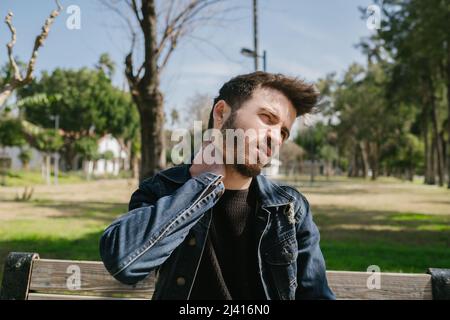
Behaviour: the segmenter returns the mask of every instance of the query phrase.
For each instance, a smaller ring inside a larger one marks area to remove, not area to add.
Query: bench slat
[[[145,299],[123,298],[102,297],[100,296],[89,296],[71,295],[51,294],[29,293],[28,298],[28,300],[143,300]]]
[[[153,274],[135,285],[126,285],[121,283],[112,277],[105,268],[102,262],[61,260],[41,259],[36,259],[33,264],[30,286],[30,292],[51,293],[58,293],[84,295],[114,296],[118,294],[134,298],[150,298],[153,294],[155,283]],[[79,269],[79,283],[72,281],[77,274]],[[77,270],[74,274],[72,270]]]
[[[102,299],[119,295],[124,295],[129,298],[151,298],[154,290],[155,282],[154,274],[149,275],[146,279],[133,286],[122,284],[113,278],[104,267],[103,262],[38,259],[33,263],[29,298],[47,298],[56,293],[55,297],[64,297],[68,294],[73,294],[77,296],[89,295],[88,299],[95,295],[102,295],[94,298]],[[432,298],[431,276],[426,274],[381,273],[381,289],[367,289],[367,280],[370,274],[363,272],[333,271],[326,271],[329,284],[338,299],[414,299],[427,300]],[[67,282],[72,275],[69,268],[74,266],[80,270],[80,288],[76,290],[69,290]],[[47,294],[45,296],[36,293]]]
[[[392,273],[380,273],[380,289],[368,289],[367,284],[368,277],[372,274],[364,272],[332,271],[327,271],[327,276],[330,287],[333,291],[338,299],[361,299],[384,300],[391,299],[414,300],[432,300],[432,289],[431,276],[427,274],[414,274]]]

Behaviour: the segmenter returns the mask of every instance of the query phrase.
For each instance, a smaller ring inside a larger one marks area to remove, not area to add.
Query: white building
[[[89,173],[98,176],[106,174],[114,175],[118,175],[121,168],[128,169],[128,155],[126,151],[122,149],[117,139],[110,134],[107,134],[98,141],[98,153],[102,154],[107,151],[111,151],[114,159],[110,160],[101,159],[95,162],[93,161],[86,162],[84,166],[84,170],[89,170]],[[1,153],[2,156],[7,156],[11,158],[11,170],[22,170],[22,164],[19,157],[20,151],[20,147],[5,147]],[[43,155],[37,150],[31,147],[32,156],[28,167],[32,170],[40,170],[42,167]]]
[[[99,154],[103,154],[107,151],[111,151],[114,155],[112,160],[101,159],[96,162],[92,173],[95,175],[102,175],[107,174],[118,175],[121,167],[122,162],[129,163],[126,161],[128,157],[127,153],[123,150],[118,141],[118,140],[111,135],[107,134],[99,140],[98,145],[98,150]]]

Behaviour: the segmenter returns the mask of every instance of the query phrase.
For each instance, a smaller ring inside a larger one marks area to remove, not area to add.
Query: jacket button
[[[188,244],[188,245],[193,246],[197,245],[196,244],[196,240],[194,236],[193,236],[189,239]]]
[[[186,281],[185,282],[185,278],[183,277],[178,277],[176,280],[178,286],[184,286]]]

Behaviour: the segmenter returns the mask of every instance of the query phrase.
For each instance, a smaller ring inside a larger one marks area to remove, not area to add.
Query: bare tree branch
[[[128,2],[129,5],[132,9],[135,15],[135,16],[139,23],[142,29],[142,20],[139,13],[136,2],[135,0],[131,0],[131,2]]]
[[[16,31],[13,25],[12,26],[12,21],[13,13],[9,12],[5,19],[5,22],[8,26],[10,30],[11,34],[11,40],[7,45],[8,56],[10,65],[13,71],[13,81],[21,81],[22,79],[20,72],[19,67],[18,67],[13,55],[13,48],[16,42]]]
[[[51,12],[49,17],[46,20],[43,26],[40,34],[36,37],[32,53],[28,63],[25,77],[22,77],[21,73],[13,55],[13,50],[16,40],[16,30],[13,25],[12,22],[13,13],[9,12],[5,19],[5,21],[11,33],[11,40],[7,45],[7,49],[10,66],[13,71],[13,77],[4,87],[0,89],[0,106],[4,104],[7,99],[15,89],[24,85],[32,81],[37,57],[38,51],[43,45],[48,35],[53,22],[63,9],[58,0],[55,0],[57,8]]]
[[[37,36],[35,42],[34,46],[30,60],[28,64],[27,72],[24,80],[26,83],[32,81],[32,76],[35,66],[37,55],[39,48],[43,46],[44,42],[48,36],[51,26],[56,18],[60,13],[63,8],[60,4],[58,0],[56,0],[57,9],[53,10],[50,15],[46,20],[42,29],[41,34]]]
[[[164,68],[168,62],[169,59],[171,55],[175,49],[178,43],[178,38],[182,35],[183,29],[180,28],[177,32],[172,34],[171,37],[170,46],[162,62],[158,68],[159,71],[161,72]]]
[[[168,41],[170,42],[169,46],[164,57],[162,57],[162,61],[159,69],[161,70],[164,68],[177,45],[181,36],[189,33],[187,29],[196,21],[198,21],[202,18],[208,20],[212,19],[212,16],[206,17],[198,17],[199,13],[207,8],[224,1],[222,0],[193,0],[185,7],[172,19],[166,19],[166,25],[161,39],[158,45],[157,44],[156,58],[159,59],[166,46]]]
[[[125,75],[128,81],[129,85],[131,91],[135,90],[138,80],[136,76],[134,74],[133,67],[134,69],[133,62],[133,50],[135,43],[136,38],[136,34],[134,33],[132,37],[132,42],[130,51],[127,55],[125,59]]]
[[[106,7],[116,13],[118,17],[119,17],[125,22],[128,27],[131,34],[137,33],[136,32],[132,22],[131,21],[127,15],[122,11],[114,4],[110,3],[110,1],[108,0],[100,0],[101,3]],[[130,5],[131,7],[131,2]]]

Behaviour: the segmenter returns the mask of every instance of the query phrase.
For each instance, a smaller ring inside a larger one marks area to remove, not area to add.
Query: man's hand
[[[205,163],[204,159],[204,155],[205,147],[209,145],[215,143],[207,141],[208,142],[203,142],[202,148],[199,151],[195,156],[193,160],[192,164],[189,170],[192,177],[197,176],[205,172],[210,172],[225,177],[225,165],[222,163],[215,163],[209,164]],[[220,157],[222,157],[222,153],[215,147],[214,152],[220,153]]]

